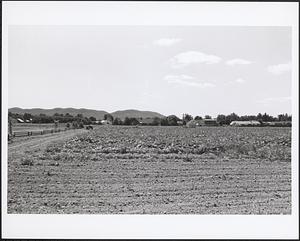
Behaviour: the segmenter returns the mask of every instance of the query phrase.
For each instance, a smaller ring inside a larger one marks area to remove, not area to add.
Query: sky
[[[87,108],[111,112],[119,110],[130,109],[153,111],[166,115],[174,114],[181,117],[183,113],[200,116],[236,113],[240,115],[248,115],[260,113],[267,113],[275,116],[281,113],[291,113],[291,27],[279,27],[211,26],[92,26],[10,25],[8,35],[8,107],[35,108],[49,108],[62,107]]]

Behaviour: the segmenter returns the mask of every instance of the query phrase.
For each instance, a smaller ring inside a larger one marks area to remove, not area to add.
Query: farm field
[[[74,134],[56,133],[57,137],[47,142],[46,136],[35,137],[36,145],[25,144],[33,140],[28,137],[19,143],[17,148],[11,143],[8,148],[8,213],[60,213],[69,214],[74,213],[87,214],[91,213],[100,214],[291,214],[291,128],[262,127],[207,127],[195,128],[173,127],[147,127],[99,126],[91,131],[82,130]]]

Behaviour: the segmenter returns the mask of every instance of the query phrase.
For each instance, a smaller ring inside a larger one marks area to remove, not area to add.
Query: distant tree
[[[104,120],[107,120],[113,122],[113,118],[114,119],[112,115],[110,114],[105,114],[104,116]]]
[[[80,114],[80,113],[75,116],[78,118],[83,118],[83,114]]]
[[[178,126],[177,121],[181,121],[180,120],[177,116],[173,115],[171,115],[166,118],[167,120],[168,125],[173,126],[177,126],[177,124]]]
[[[284,115],[283,114],[279,114],[277,118],[279,120],[277,121],[282,121],[284,119]]]
[[[129,117],[125,117],[123,124],[126,125],[130,125],[130,118]]]
[[[250,121],[257,120],[257,117],[254,115],[243,115],[245,116],[241,116],[240,115],[239,120],[244,121]]]
[[[96,121],[96,118],[92,116],[88,118],[90,119],[88,120],[92,121]]]
[[[11,117],[15,118],[19,118],[23,119],[23,114],[19,114],[10,112],[7,114]]]
[[[113,125],[122,125],[123,123],[121,119],[119,118],[115,118],[113,121]]]
[[[233,121],[238,121],[239,120],[239,116],[237,114],[233,113],[231,113],[231,114],[226,116],[226,124],[229,124]]]
[[[24,120],[28,120],[32,118],[32,115],[28,113],[24,113],[23,118]]]
[[[203,118],[201,116],[197,116],[193,119],[196,120],[202,120]]]
[[[262,114],[262,121],[266,122],[270,122],[276,120],[274,118],[266,113],[265,112],[263,116]]]
[[[132,118],[126,117],[123,123],[125,125],[138,125],[139,123],[139,122],[136,118]]]
[[[158,117],[154,117],[152,123],[151,124],[155,126],[160,125],[161,125],[161,119]]]
[[[79,118],[79,122],[81,122],[85,125],[89,125],[93,123],[92,122],[89,118],[85,117],[83,118]]]
[[[84,128],[84,123],[82,122],[79,123],[79,128]]]
[[[169,124],[168,119],[167,121],[167,116],[166,118],[162,118],[160,121],[160,124],[163,126],[168,126]]]
[[[278,121],[291,121],[292,120],[292,116],[290,116],[286,113],[287,114],[279,114],[278,117]]]
[[[75,129],[79,127],[78,122],[74,121],[72,124],[72,127]]]
[[[67,117],[73,117],[71,114],[67,113],[64,115]]]
[[[33,116],[32,124],[33,123],[52,123],[54,122],[54,118],[51,116],[46,116],[45,114],[41,114],[38,116]]]
[[[183,117],[183,123],[185,124],[191,120],[193,120],[193,117],[192,116],[188,114],[184,114]],[[177,124],[177,121],[176,122]]]
[[[257,118],[256,117],[257,121],[258,121],[262,122],[263,118],[263,115],[260,113],[258,113]]]
[[[139,123],[139,121],[135,118],[130,118],[131,120],[131,125],[138,125]]]
[[[211,119],[213,118],[209,115],[205,115],[205,119]]]
[[[217,117],[217,122],[221,125],[227,124],[226,123],[226,116],[222,114],[219,114]]]

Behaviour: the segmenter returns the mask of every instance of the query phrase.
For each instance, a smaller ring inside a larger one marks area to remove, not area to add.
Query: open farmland
[[[91,131],[83,131],[61,138],[56,138],[42,145],[26,145],[31,138],[23,140],[24,148],[13,148],[13,144],[8,145],[8,213],[69,213],[130,214],[291,214],[291,128],[259,128],[209,127],[195,128],[171,127],[144,127],[100,126]],[[58,132],[57,136],[67,134]]]

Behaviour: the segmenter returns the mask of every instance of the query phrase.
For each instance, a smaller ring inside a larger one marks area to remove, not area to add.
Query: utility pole
[[[9,124],[8,132],[9,130],[8,136],[8,140],[9,140],[13,137],[12,128],[12,121],[10,116],[8,119],[8,126]]]
[[[59,120],[54,120],[55,127],[55,131],[57,131]]]

